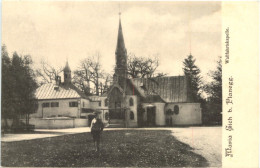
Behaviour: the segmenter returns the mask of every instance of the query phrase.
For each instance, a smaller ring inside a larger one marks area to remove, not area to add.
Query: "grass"
[[[189,146],[175,139],[171,131],[165,130],[114,130],[112,131],[104,131],[102,135],[101,148],[100,154],[95,152],[94,151],[91,134],[87,133],[60,136],[56,137],[26,141],[14,142],[2,142],[1,146],[2,152],[1,164],[3,166],[36,167],[99,167],[148,167],[146,166],[153,167],[181,167],[185,166],[192,167],[203,167],[208,166],[206,159],[199,155],[192,152],[192,148]]]

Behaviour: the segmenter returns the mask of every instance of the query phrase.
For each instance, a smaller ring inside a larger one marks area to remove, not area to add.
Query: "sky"
[[[196,59],[196,64],[201,70],[204,81],[208,78],[207,73],[216,68],[216,62],[221,54],[221,2],[159,2],[153,1],[149,2],[119,1],[110,2],[106,1],[41,1],[12,1],[8,2],[4,1],[2,5],[2,44],[5,44],[10,55],[15,51],[23,55],[31,55],[36,68],[40,66],[39,61],[44,60],[48,62],[56,68],[65,66],[67,58],[73,72],[79,65],[81,60],[93,55],[98,52],[101,54],[101,63],[106,72],[113,73],[113,68],[115,64],[115,52],[119,19],[119,3],[120,5],[121,17],[124,39],[128,54],[132,53],[137,56],[150,57],[157,55],[161,61],[157,71],[167,73],[172,76],[179,75],[183,75],[183,60],[191,53]]]

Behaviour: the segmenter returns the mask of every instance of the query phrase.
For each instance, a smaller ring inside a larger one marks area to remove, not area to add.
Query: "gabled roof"
[[[184,76],[165,76],[165,77],[145,78],[135,78],[131,79],[131,82],[135,88],[140,94],[143,98],[149,97],[149,96],[153,95],[157,95],[164,101],[168,103],[177,102],[189,102],[188,89],[188,85],[187,78]],[[159,100],[161,100],[157,97],[152,99]]]
[[[109,88],[109,89],[107,93],[108,96],[114,88],[118,88],[121,93],[124,94],[124,91],[119,84],[115,83]]]
[[[46,83],[48,84],[44,84],[37,89],[35,94],[37,99],[41,100],[48,99],[60,99],[77,98],[87,98],[79,89],[72,84],[71,83],[67,84],[61,83],[63,84],[58,85],[51,83]]]

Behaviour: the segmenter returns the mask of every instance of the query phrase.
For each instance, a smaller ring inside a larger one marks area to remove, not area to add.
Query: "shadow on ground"
[[[91,134],[89,133],[85,133],[69,135],[25,141],[13,142],[2,142],[1,147],[2,152],[1,159],[2,166],[36,167],[61,167],[113,167],[119,166],[124,167],[146,167],[150,166],[163,167],[204,167],[208,166],[207,160],[201,156],[193,152],[191,147],[177,140],[172,134],[170,130],[111,130],[109,131],[104,131],[102,135],[101,145],[101,149],[100,153],[94,152]]]

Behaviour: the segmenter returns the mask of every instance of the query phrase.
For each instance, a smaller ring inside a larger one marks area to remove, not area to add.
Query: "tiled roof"
[[[37,99],[58,99],[75,98],[86,98],[86,96],[77,88],[72,84],[60,84],[59,86],[55,84],[51,83],[46,83],[48,84],[44,84],[37,89],[35,94]]]
[[[143,103],[148,103],[157,102],[161,102],[165,103],[165,101],[158,95],[147,95],[146,97],[142,98],[141,99]]]
[[[164,101],[169,103],[172,102],[189,102],[188,89],[187,82],[187,78],[184,76],[165,76],[167,77],[147,78],[135,78],[131,79],[131,82],[138,91],[142,97],[146,97],[150,95],[159,95]]]

